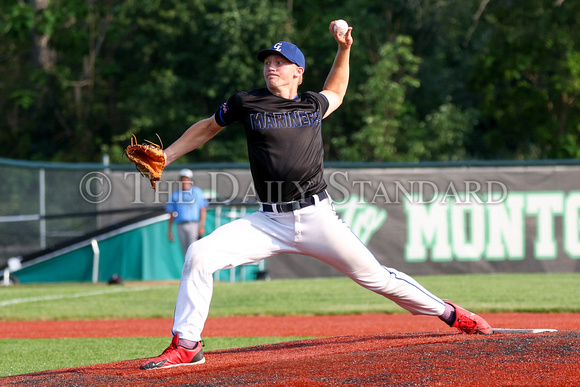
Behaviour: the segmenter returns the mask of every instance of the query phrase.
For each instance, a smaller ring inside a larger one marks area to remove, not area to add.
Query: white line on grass
[[[56,295],[40,297],[32,297],[16,299],[9,300],[0,302],[0,307],[17,304],[31,302],[43,301],[60,299],[75,298],[103,295],[105,294],[118,293],[126,291],[139,291],[152,289],[155,287],[134,287],[130,288],[122,288],[112,289],[82,293],[70,295]]]

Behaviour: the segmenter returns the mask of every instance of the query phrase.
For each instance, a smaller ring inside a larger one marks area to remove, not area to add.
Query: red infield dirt
[[[321,336],[325,338],[225,350],[207,351],[205,364],[146,371],[139,370],[142,359],[47,371],[0,378],[0,386],[230,386],[254,385],[275,386],[306,386],[453,385],[529,385],[580,386],[580,314],[538,314],[512,313],[508,314],[481,314],[492,326],[506,328],[554,328],[559,332],[539,333],[509,333],[488,335],[466,335],[447,327],[435,317],[400,315],[312,316],[211,318],[207,322],[203,337],[230,336]],[[167,336],[170,343],[171,320],[167,319],[141,320],[69,321],[41,322],[0,322],[0,338]]]

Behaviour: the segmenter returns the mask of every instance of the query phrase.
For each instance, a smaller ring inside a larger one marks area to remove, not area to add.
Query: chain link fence
[[[53,248],[101,229],[142,216],[147,213],[156,214],[163,212],[170,193],[178,187],[178,171],[182,166],[167,170],[156,191],[152,190],[147,179],[141,177],[132,164],[122,165],[107,165],[95,163],[55,163],[0,159],[0,202],[0,268],[5,267],[10,258],[26,256],[45,249]],[[219,184],[219,178],[206,172],[195,173],[209,198],[217,198],[219,193],[209,190],[210,184],[224,186],[231,192],[231,184],[238,184],[238,180]],[[212,204],[214,210],[225,211],[224,207],[230,208],[231,201],[223,200]],[[250,181],[249,172],[233,168],[232,172],[241,174],[241,181]],[[238,203],[238,207],[252,207],[251,203]],[[185,166],[194,169],[204,166]]]
[[[95,230],[97,225],[95,211],[97,211],[96,204],[85,200],[79,193],[79,182],[89,171],[94,170],[94,166],[86,165],[73,168],[47,164],[0,160],[0,178],[3,183],[0,187],[0,229],[0,264],[6,262],[8,258],[22,255],[57,244],[67,239]]]

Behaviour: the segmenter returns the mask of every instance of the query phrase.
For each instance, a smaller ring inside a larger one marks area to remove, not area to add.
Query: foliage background
[[[352,0],[341,4],[328,0],[5,0],[0,3],[0,138],[5,158],[95,163],[108,153],[112,162],[121,162],[121,150],[134,132],[139,138],[156,139],[157,132],[167,146],[195,121],[210,116],[231,93],[263,86],[261,64],[255,59],[256,52],[282,39],[299,44],[308,60],[303,90],[321,90],[337,47],[327,28],[331,20],[342,18],[354,26],[351,83],[344,105],[325,122],[326,161],[438,161],[476,159],[565,159],[580,156],[580,52],[577,22],[580,18],[580,3],[568,0],[491,1],[487,0]],[[199,150],[180,159],[184,162],[211,161],[247,161],[243,131],[233,125]]]

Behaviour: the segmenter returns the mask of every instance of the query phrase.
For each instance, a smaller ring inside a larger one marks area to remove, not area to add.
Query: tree
[[[231,0],[216,2],[193,1],[187,2],[173,0],[160,3],[154,0],[125,2],[119,13],[120,31],[130,31],[131,38],[116,38],[121,44],[122,49],[115,52],[115,60],[121,68],[119,75],[126,77],[119,80],[125,93],[121,107],[125,116],[131,118],[127,127],[117,131],[115,140],[125,144],[133,132],[142,137],[155,138],[155,133],[160,133],[165,142],[171,143],[176,140],[188,126],[198,120],[212,115],[225,99],[235,91],[251,89],[263,84],[261,66],[255,55],[258,50],[270,46],[275,39],[280,39],[280,30],[289,33],[286,8],[279,4],[264,0],[248,0],[242,6],[239,2]],[[219,133],[218,140],[210,141],[199,150],[184,157],[180,161],[247,161],[244,132],[233,127]],[[132,71],[134,58],[140,58],[139,66]]]
[[[6,46],[15,48],[6,54],[6,63],[0,70],[11,81],[1,87],[8,97],[1,106],[2,125],[15,135],[8,134],[1,140],[10,140],[13,145],[7,156],[17,155],[38,158],[71,161],[82,155],[91,157],[95,155],[95,145],[101,137],[99,126],[105,119],[99,112],[100,99],[96,95],[96,62],[104,34],[98,30],[100,26],[106,27],[112,10],[107,2],[89,2],[81,0],[72,0],[65,2],[42,0],[27,3],[13,2],[2,5],[10,17],[2,33],[10,41]]]
[[[261,66],[255,57],[256,52],[280,40],[291,40],[303,49],[308,64],[302,90],[321,90],[337,48],[327,31],[329,21],[342,18],[354,27],[355,44],[352,49],[350,86],[342,107],[326,119],[323,132],[326,160],[420,160],[567,158],[580,156],[580,61],[577,27],[580,3],[571,1],[538,0],[493,2],[488,0],[430,0],[375,2],[356,0],[341,4],[330,0],[165,0],[7,0],[0,2],[0,142],[10,145],[2,157],[67,161],[100,161],[103,153],[110,154],[112,162],[117,163],[132,134],[155,141],[157,132],[168,146],[193,122],[209,116],[232,92],[263,86]],[[180,161],[247,161],[243,130],[235,125]]]
[[[360,129],[348,137],[335,138],[333,144],[340,147],[345,158],[351,160],[376,161],[393,160],[398,154],[398,147],[401,143],[405,121],[414,121],[414,108],[406,102],[406,88],[419,86],[419,80],[415,77],[421,59],[412,54],[412,41],[410,37],[404,36],[398,36],[393,43],[385,43],[379,51],[379,61],[368,69],[368,81],[362,86],[358,96],[362,101],[364,108],[364,123]]]
[[[30,32],[35,26],[35,13],[33,8],[22,2],[14,0],[0,2],[0,113],[1,121],[0,140],[5,144],[10,144],[3,153],[3,157],[14,157],[25,153],[33,139],[21,126],[26,123],[26,113],[35,105],[39,92],[28,78],[36,75],[30,64],[30,56],[31,46]]]
[[[480,107],[483,120],[480,130],[487,144],[486,153],[492,157],[527,159],[550,158],[572,158],[580,155],[578,144],[580,139],[580,65],[579,36],[577,32],[577,22],[580,15],[580,3],[571,1],[530,0],[525,2],[493,2],[488,5],[478,26],[479,38],[485,42],[484,49],[478,53],[477,63],[473,70],[471,81],[472,92],[481,95]]]
[[[475,109],[464,111],[449,101],[439,106],[422,119],[417,113],[416,108],[408,99],[408,90],[420,87],[420,81],[417,77],[421,59],[413,54],[413,42],[409,36],[396,36],[394,43],[386,43],[379,51],[379,59],[376,64],[369,66],[367,82],[362,85],[357,96],[361,99],[363,108],[363,125],[349,137],[338,137],[333,140],[333,144],[341,149],[341,154],[345,159],[360,161],[412,161],[435,160],[460,160],[466,156],[466,145],[469,134],[477,122]]]

